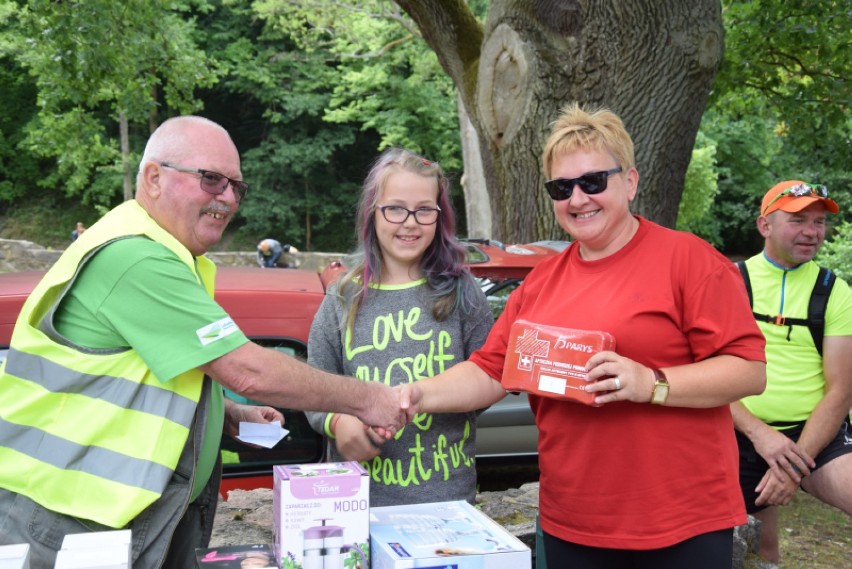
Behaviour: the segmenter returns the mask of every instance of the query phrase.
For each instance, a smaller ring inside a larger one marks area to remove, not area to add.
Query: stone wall
[[[28,241],[0,239],[0,272],[17,272],[37,270],[45,270],[57,260],[63,251],[48,249]]]
[[[0,273],[39,270],[47,270],[59,257],[63,251],[50,249],[29,241],[0,239]],[[330,262],[339,258],[343,255],[339,253],[300,253],[286,253],[282,255],[281,262],[287,262],[301,269],[313,271],[320,271]],[[220,266],[256,266],[256,254],[253,250],[245,252],[211,252],[206,255]]]

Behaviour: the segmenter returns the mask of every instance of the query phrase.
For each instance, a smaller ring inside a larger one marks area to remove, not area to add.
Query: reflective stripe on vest
[[[4,393],[0,401],[0,486],[24,495],[51,510],[113,527],[123,527],[160,496],[172,477],[192,426],[203,383],[203,373],[196,369],[160,383],[133,349],[82,351],[52,334],[51,316],[81,266],[94,252],[115,239],[141,235],[165,245],[191,269],[211,296],[215,266],[202,256],[196,260],[175,238],[160,228],[134,200],[117,207],[85,232],[59,259],[29,297],[17,321],[7,359],[0,370]]]

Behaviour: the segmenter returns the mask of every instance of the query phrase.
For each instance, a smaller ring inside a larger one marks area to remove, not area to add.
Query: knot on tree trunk
[[[507,145],[522,125],[531,96],[533,61],[525,44],[514,30],[505,24],[500,24],[489,37],[482,49],[480,61],[477,100],[480,121],[487,135],[496,146]]]

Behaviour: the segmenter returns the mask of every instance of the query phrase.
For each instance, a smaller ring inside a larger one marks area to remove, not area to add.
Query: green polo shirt
[[[249,340],[234,326],[234,333],[205,344],[202,340],[200,330],[230,317],[208,294],[190,270],[171,251],[161,244],[143,237],[121,239],[103,248],[85,265],[57,311],[55,325],[60,334],[77,344],[89,348],[111,348],[132,347],[161,382],[166,382],[186,371],[199,367],[235,349]],[[221,388],[214,389],[191,499],[195,499],[207,483],[212,473],[219,449],[224,419],[224,402]]]

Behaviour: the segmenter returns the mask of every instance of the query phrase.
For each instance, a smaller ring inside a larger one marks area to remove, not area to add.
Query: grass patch
[[[839,510],[824,504],[803,491],[799,491],[791,504],[780,508],[779,519],[779,534],[781,558],[780,566],[784,569],[837,569],[852,566],[852,518]]]

